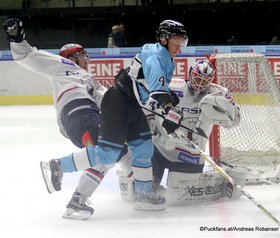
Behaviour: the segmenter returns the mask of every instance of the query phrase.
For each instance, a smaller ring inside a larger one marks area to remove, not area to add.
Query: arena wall
[[[18,105],[41,104],[52,104],[52,89],[49,79],[41,75],[25,69],[12,60],[11,51],[0,51],[0,70],[2,74],[0,78],[0,105]],[[188,47],[184,48],[180,54],[176,58],[176,68],[174,72],[175,77],[187,78],[189,67],[197,60],[209,54],[225,53],[257,52],[266,55],[270,62],[275,76],[278,81],[280,80],[280,46],[260,45],[262,46],[208,46]],[[114,76],[123,68],[129,67],[134,56],[139,50],[139,48],[116,48],[112,49],[104,48],[96,48],[94,49],[87,49],[91,59],[89,66],[89,70],[99,82],[108,88],[114,84]],[[47,50],[53,53],[57,54],[59,50]]]

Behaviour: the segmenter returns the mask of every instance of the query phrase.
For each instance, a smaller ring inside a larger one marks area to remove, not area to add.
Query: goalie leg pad
[[[134,200],[134,182],[131,177],[127,176],[126,172],[120,168],[120,169],[117,170],[117,174],[119,177],[119,184],[121,196],[122,199],[126,201],[133,202]]]
[[[168,183],[166,195],[167,205],[189,205],[197,203],[206,202],[211,202],[219,199],[224,196],[224,191],[225,179],[221,175],[213,171],[207,171],[209,172],[191,174],[187,173],[175,172],[169,172],[168,177]]]
[[[233,187],[233,185],[226,181],[226,182],[224,190],[224,196],[233,199],[238,199],[242,195],[240,191],[236,188]],[[235,181],[235,183],[241,186],[244,186],[246,178],[246,174],[241,172],[231,170],[227,170],[229,171],[226,171],[229,176]]]
[[[131,167],[132,159],[132,154],[130,150],[128,149],[126,154],[123,155],[118,162],[118,164],[120,168],[120,171],[121,169],[123,174],[124,172],[127,176],[131,176],[132,174],[132,165]]]

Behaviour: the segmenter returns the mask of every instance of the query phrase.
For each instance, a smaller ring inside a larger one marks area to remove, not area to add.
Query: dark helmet
[[[162,36],[168,39],[172,36],[176,35],[180,35],[184,37],[186,37],[186,31],[184,26],[182,23],[172,20],[163,20],[165,21],[161,22],[156,32],[157,40],[159,40]]]

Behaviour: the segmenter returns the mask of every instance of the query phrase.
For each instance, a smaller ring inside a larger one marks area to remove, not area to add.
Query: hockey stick
[[[211,157],[206,154],[201,150],[200,150],[196,144],[189,140],[192,145],[197,148],[199,152],[204,160],[205,160],[210,164],[212,165],[214,169],[218,172],[229,182],[245,196],[252,202],[264,213],[280,227],[280,221],[275,217],[266,209],[259,203],[248,193],[239,185],[227,174],[224,170],[211,159]]]
[[[179,126],[189,131],[205,138],[208,139],[207,135],[205,133],[202,129],[197,127],[195,132],[194,130],[193,130],[185,126],[180,124]],[[165,118],[164,115],[163,115],[159,113],[149,109],[145,107],[142,106],[140,107],[160,117],[164,119]]]
[[[252,173],[251,174],[252,170],[244,166],[233,165],[228,163],[224,161],[219,161],[221,164],[227,167],[233,171],[239,172],[241,173],[245,171],[247,171],[249,176],[254,177],[256,182],[261,182],[273,185],[279,186],[280,184],[279,184],[275,182],[271,181],[271,179],[267,178],[262,178],[262,177]],[[246,180],[247,182],[251,180]],[[264,173],[262,170],[261,173]]]

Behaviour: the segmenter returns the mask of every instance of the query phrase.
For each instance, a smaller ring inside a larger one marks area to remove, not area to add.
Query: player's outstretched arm
[[[61,63],[60,56],[55,55],[50,53],[43,50],[39,50],[35,47],[30,46],[30,45],[25,39],[24,27],[23,23],[20,19],[16,18],[10,18],[4,22],[3,26],[7,34],[7,38],[10,42],[10,47],[13,58],[15,61],[25,68],[34,72],[42,74],[46,76],[46,77],[53,76],[57,70],[57,68]]]
[[[24,59],[26,55],[33,50],[33,46],[32,48],[25,39],[25,35],[23,23],[20,19],[16,18],[9,18],[3,23],[3,27],[7,35],[7,39],[10,43],[10,47],[12,55],[14,60]]]

